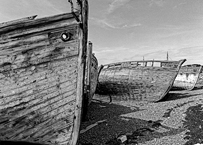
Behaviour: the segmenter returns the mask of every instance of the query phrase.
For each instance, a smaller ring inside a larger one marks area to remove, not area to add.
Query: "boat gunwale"
[[[12,21],[4,22],[0,23],[0,31],[1,33],[5,31],[4,29],[6,29],[10,28],[15,27],[15,29],[28,26],[36,25],[45,23],[50,22],[54,22],[60,20],[72,19],[75,18],[75,15],[78,16],[80,15],[80,11],[75,11],[73,15],[73,12],[69,12],[60,14],[58,14],[51,16],[43,17],[35,19],[29,21],[25,21],[23,20],[25,18],[23,18],[17,19],[16,19]],[[21,19],[22,19],[22,21],[20,21]]]
[[[177,68],[181,66],[186,60],[187,59],[182,59],[178,61],[174,61],[160,60],[147,60],[133,61],[128,61],[120,62],[105,64],[103,66],[104,68],[117,67],[121,66],[123,64],[128,63],[128,65],[130,65],[125,67],[134,66],[139,66],[138,64],[139,63],[145,63],[150,62],[155,63],[153,62],[158,62],[163,63],[161,62],[166,63],[175,63],[180,62],[182,61],[183,63],[179,66],[177,66]],[[141,67],[153,67],[162,68],[161,66],[140,66]],[[172,68],[170,67],[164,67],[167,68]],[[136,64],[131,64],[134,63]]]

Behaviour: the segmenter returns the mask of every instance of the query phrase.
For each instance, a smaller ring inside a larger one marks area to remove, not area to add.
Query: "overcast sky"
[[[93,50],[98,59],[100,64],[129,60],[142,60],[144,55],[144,59],[166,59],[166,54],[168,50],[170,60],[177,60],[185,58],[187,59],[187,64],[196,63],[203,64],[203,0],[89,0],[90,9],[89,22],[89,38],[93,43]],[[67,0],[0,0],[0,22],[3,22],[37,14],[40,17],[68,12],[70,11],[70,6]]]

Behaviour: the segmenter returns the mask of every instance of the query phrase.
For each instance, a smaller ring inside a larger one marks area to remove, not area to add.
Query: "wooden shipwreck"
[[[202,66],[198,64],[194,64],[192,65],[188,65],[182,66],[174,82],[173,87],[175,88],[179,88],[189,90],[193,90],[198,81],[198,79],[200,75],[201,69],[202,71]]]
[[[90,41],[88,44],[87,57],[88,55],[87,60],[87,76],[86,80],[87,86],[86,90],[87,96],[87,101],[88,103],[86,104],[90,104],[93,97],[95,93],[98,79],[98,61],[94,54],[92,52],[92,44]]]
[[[199,75],[198,79],[195,85],[196,86],[194,87],[199,89],[203,87],[203,66],[202,68]]]
[[[99,80],[97,89],[97,93],[102,97],[102,95],[110,95],[112,100],[133,101],[133,100],[140,101],[146,101],[155,102],[160,100],[169,92],[178,73],[181,66],[186,60],[177,61],[157,61],[159,60],[133,61],[116,63],[104,65],[99,75]]]
[[[81,114],[84,89],[87,41],[87,30],[88,8],[87,0],[78,0],[79,11],[48,17],[38,19],[34,19],[35,17],[31,17],[1,24],[0,25],[0,112],[0,141],[22,141],[53,145],[75,145],[77,141],[78,137],[81,118]]]
[[[92,58],[92,63],[91,74],[91,78],[90,76],[91,80],[91,84],[90,89],[91,87],[91,94],[90,92],[91,99],[92,99],[94,95],[96,90],[97,84],[98,78],[97,80],[98,76],[98,63],[97,59],[93,53]]]

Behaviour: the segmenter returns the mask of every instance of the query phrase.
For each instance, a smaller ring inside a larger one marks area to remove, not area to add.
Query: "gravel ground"
[[[95,99],[101,98],[102,96],[102,101],[93,100],[89,107],[87,118],[87,121],[83,122],[80,129],[84,129],[90,125],[95,123],[98,121],[105,120],[104,122],[97,125],[85,132],[80,134],[79,143],[84,144],[88,143],[94,145],[105,145],[109,141],[113,139],[117,138],[121,135],[126,135],[131,134],[137,130],[145,128],[151,129],[154,131],[144,131],[141,135],[137,135],[135,144],[142,145],[193,145],[199,143],[203,143],[203,121],[202,123],[203,117],[202,105],[203,103],[203,89],[200,89],[191,91],[183,90],[178,90],[170,91],[168,95],[161,101],[156,103],[140,102],[120,102],[116,101],[110,104],[108,102],[110,97],[104,96],[95,95]],[[152,123],[158,122],[158,126],[154,127]],[[113,143],[110,145],[118,145]]]

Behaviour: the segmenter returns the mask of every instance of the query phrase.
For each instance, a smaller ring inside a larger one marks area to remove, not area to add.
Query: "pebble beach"
[[[86,115],[86,120],[82,123],[81,128],[82,132],[80,134],[79,140],[79,144],[84,145],[126,145],[188,145],[203,144],[203,135],[202,137],[203,129],[202,130],[203,122],[203,113],[202,109],[203,99],[203,89],[196,89],[192,91],[182,90],[174,90],[169,92],[164,99],[156,103],[142,102],[112,101],[114,102],[109,103],[109,96],[101,96],[96,94],[92,102],[89,107],[87,117]],[[127,140],[128,137],[134,135],[133,141],[131,140]],[[113,141],[114,140],[118,140],[119,137],[122,137],[120,143]]]

